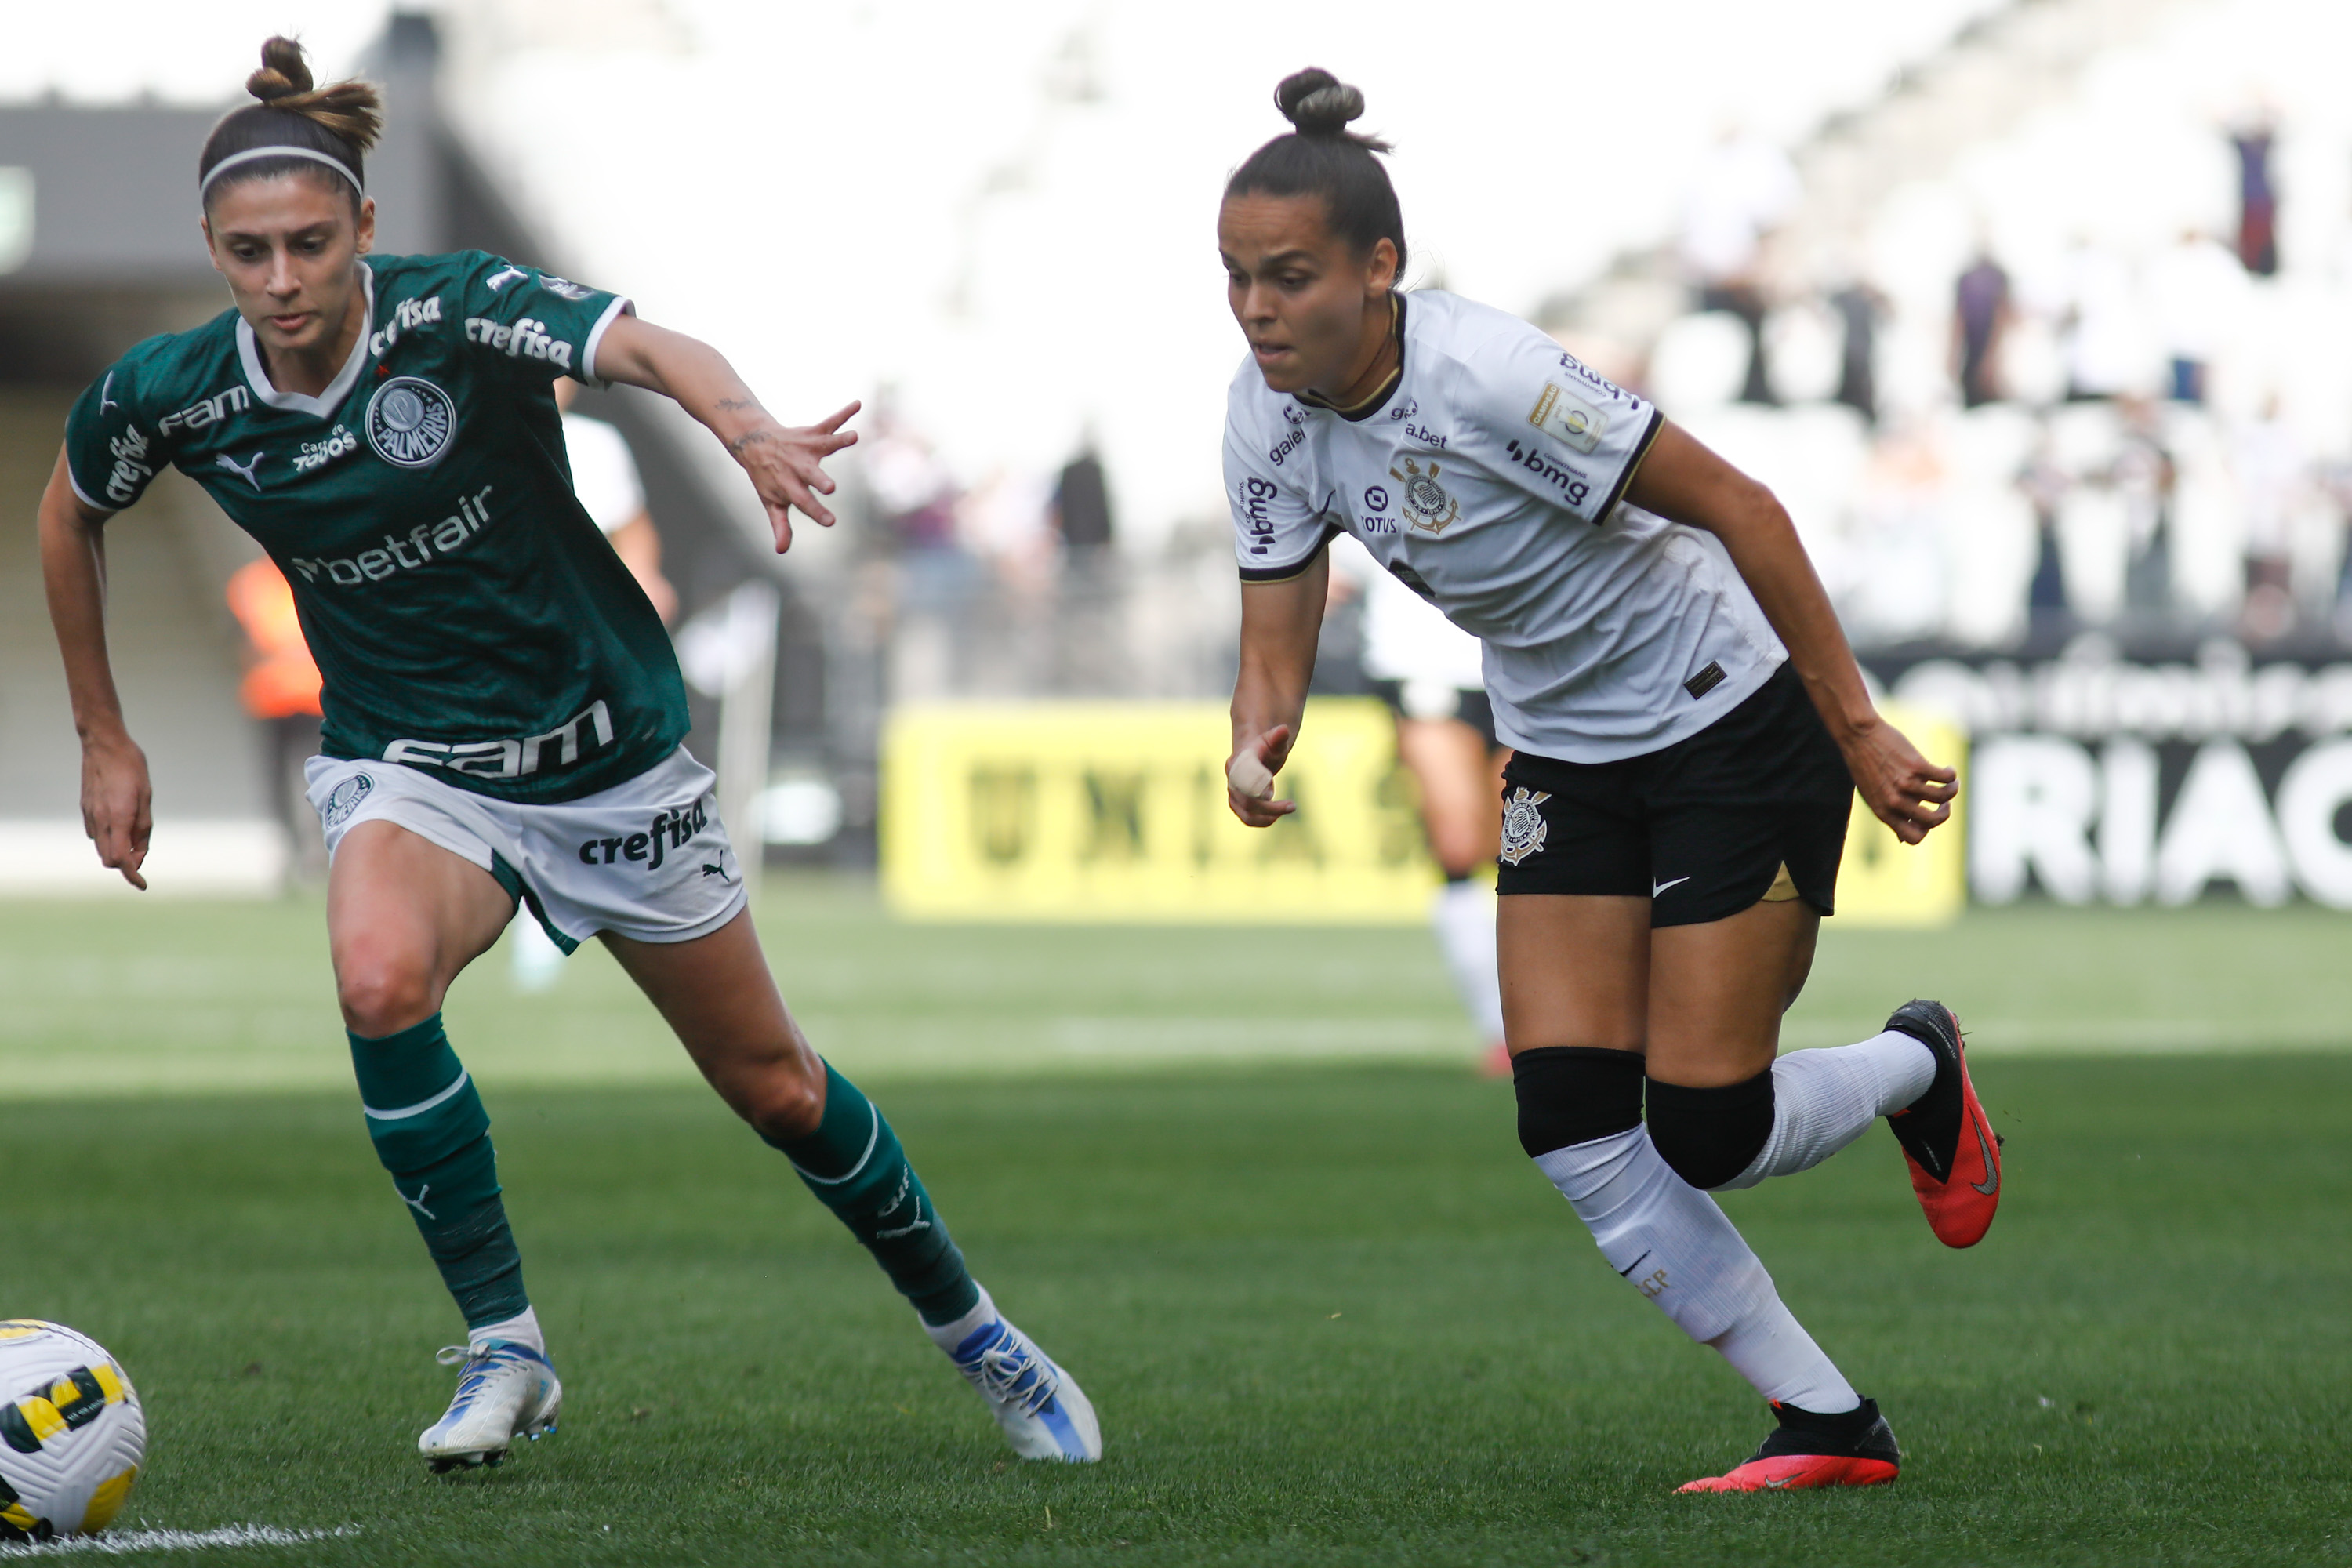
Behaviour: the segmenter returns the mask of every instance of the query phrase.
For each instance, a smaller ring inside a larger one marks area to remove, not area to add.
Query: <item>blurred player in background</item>
[[[305,642],[290,587],[274,562],[264,555],[233,573],[226,586],[226,600],[246,637],[247,668],[239,685],[240,702],[263,729],[268,791],[273,815],[288,833],[289,880],[316,880],[326,872],[325,847],[318,817],[305,799],[305,767],[320,742],[320,675]]]
[[[1501,822],[1501,771],[1508,752],[1496,739],[1483,678],[1481,644],[1384,570],[1353,540],[1334,540],[1331,571],[1335,593],[1344,584],[1363,595],[1361,668],[1394,716],[1399,760],[1414,778],[1427,843],[1445,882],[1432,902],[1432,922],[1453,979],[1485,1047],[1481,1066],[1494,1077],[1510,1074],[1495,948],[1496,909],[1493,891],[1475,873],[1492,864]]]
[[[1231,306],[1251,349],[1230,390],[1224,460],[1244,591],[1228,800],[1244,822],[1265,827],[1296,807],[1272,789],[1301,721],[1325,605],[1331,539],[1351,533],[1389,573],[1481,640],[1498,738],[1514,748],[1501,837],[1497,946],[1522,1147],[1589,1227],[1607,1261],[1692,1338],[1714,1348],[1769,1402],[1778,1425],[1751,1459],[1685,1489],[1742,1490],[1890,1482],[1900,1458],[1891,1429],[1788,1311],[1757,1258],[1707,1193],[1811,1167],[1887,1116],[1932,1228],[1950,1246],[1970,1246],[1991,1222],[2000,1184],[1995,1144],[1969,1084],[1957,1020],[1939,1003],[1906,1003],[1870,1041],[1776,1058],[1780,1016],[1802,986],[1833,890],[1853,789],[1907,843],[1947,820],[1957,783],[1880,719],[1791,522],[1769,493],[1517,319],[1440,291],[1399,292],[1406,253],[1401,213],[1374,141],[1347,132],[1364,99],[1318,69],[1284,80],[1276,101],[1297,130],[1259,148],[1229,180],[1217,227]]]
[[[257,100],[217,122],[199,160],[204,236],[236,307],[195,331],[146,340],[78,401],[39,514],[45,579],[83,749],[83,812],[101,860],[141,888],[151,828],[147,763],[124,726],[107,654],[102,531],[167,462],[197,481],[284,571],[322,676],[323,745],[308,775],[331,856],[327,921],[337,984],[371,1139],[467,1323],[468,1342],[440,1355],[461,1372],[454,1401],[417,1444],[436,1470],[487,1463],[555,1425],[562,1396],[503,1205],[486,1110],[443,1030],[442,1000],[456,974],[491,945],[521,902],[566,947],[600,935],[718,1090],[866,1246],[1024,1458],[1092,1460],[1101,1449],[1091,1409],[1075,1384],[993,1309],[878,1110],[813,1051],[774,990],[706,770],[687,752],[684,684],[658,614],[575,499],[551,385],[561,376],[628,383],[677,399],[744,467],[785,550],[792,508],[829,525],[822,460],[856,439],[840,432],[855,404],[814,428],[782,428],[708,344],[638,321],[625,300],[483,254],[375,258],[362,160],[382,124],[375,89],[351,81],[315,90],[299,45],[273,37],[247,87]]]
[[[580,383],[567,376],[554,383],[554,399],[562,415],[562,429],[575,497],[631,573],[666,627],[675,623],[677,607],[677,591],[661,572],[661,540],[647,507],[641,476],[625,437],[609,423],[573,412]],[[535,993],[550,988],[560,975],[565,953],[533,919],[520,913],[509,929],[512,977],[518,989]]]

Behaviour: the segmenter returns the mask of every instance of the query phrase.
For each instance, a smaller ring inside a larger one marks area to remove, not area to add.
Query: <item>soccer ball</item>
[[[136,1390],[109,1352],[91,1340],[62,1325],[33,1320],[0,1321],[0,1540],[24,1542],[95,1533],[110,1522],[121,1507],[137,1476],[146,1440],[143,1413]]]

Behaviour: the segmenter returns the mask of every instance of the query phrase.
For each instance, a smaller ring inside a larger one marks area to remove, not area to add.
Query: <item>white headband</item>
[[[356,193],[364,195],[364,191],[358,175],[340,159],[314,149],[292,146],[265,146],[240,152],[223,159],[205,174],[200,186],[200,200],[224,174],[239,164],[260,159],[288,157],[309,159],[332,169],[352,184]]]

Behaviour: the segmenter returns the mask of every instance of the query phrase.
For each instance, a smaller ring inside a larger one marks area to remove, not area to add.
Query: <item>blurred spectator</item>
[[[1750,342],[1749,361],[1740,400],[1766,404],[1774,402],[1763,335],[1766,301],[1757,275],[1765,236],[1793,209],[1802,192],[1794,167],[1780,148],[1751,133],[1735,130],[1727,132],[1700,163],[1684,209],[1680,254],[1696,286],[1700,310],[1730,311],[1748,326]]]
[[[2229,344],[2242,322],[2241,302],[2246,291],[2245,273],[2223,247],[2193,226],[2151,261],[2148,271],[2149,303],[2168,363],[2168,396],[2175,401],[2202,405],[2208,397],[2210,367],[2216,353]]]
[[[2124,597],[2126,609],[2143,616],[2160,615],[2173,607],[2171,517],[2179,472],[2163,436],[2158,407],[2148,399],[2136,396],[2124,400],[2123,441],[2107,478],[2126,505],[2127,549]]]
[[[1956,285],[1955,357],[1963,405],[1972,409],[2000,399],[1998,361],[2000,340],[2012,315],[2010,276],[1981,248],[1973,263],[1960,274]]]
[[[2067,591],[2059,541],[2060,510],[2069,485],[2068,476],[2058,463],[2045,427],[2017,481],[2034,511],[2037,538],[2036,562],[2028,590],[2028,624],[2036,635],[2058,635],[2071,629],[2074,618]]]
[[[1874,426],[1879,416],[1875,367],[1878,328],[1887,310],[1886,299],[1859,278],[1846,283],[1829,296],[1829,303],[1842,327],[1840,374],[1834,401],[1855,409]]]
[[[2293,591],[2294,523],[2309,473],[2306,457],[2292,427],[2283,418],[2275,393],[2266,399],[2259,417],[2246,421],[2237,431],[2231,459],[2244,506],[2244,599],[2240,617],[2242,635],[2254,641],[2273,640],[2293,629],[2296,612]]]
[[[247,668],[239,687],[240,700],[265,735],[265,770],[271,809],[289,834],[291,875],[304,882],[324,879],[326,855],[320,826],[305,796],[304,766],[320,743],[320,675],[308,650],[289,586],[276,564],[266,556],[249,563],[232,574],[226,586],[226,600],[246,637]]]
[[[2079,237],[2067,261],[2067,310],[2064,342],[2069,400],[2113,398],[2140,390],[2152,371],[2150,335],[2129,268],[2113,252]]]
[[[2272,168],[2274,129],[2265,110],[2231,132],[2230,138],[2239,163],[2240,204],[2237,254],[2246,272],[2258,276],[2275,276],[2279,264],[2276,233],[2278,202]]]
[[[563,420],[563,430],[575,495],[635,577],[666,626],[674,621],[677,609],[677,593],[660,570],[661,541],[648,510],[640,475],[625,437],[609,423],[571,412],[581,384],[566,376],[556,381],[554,395]]]
[[[985,574],[961,541],[959,512],[963,498],[950,473],[924,438],[901,416],[887,391],[877,396],[875,414],[859,450],[883,533],[894,548],[896,596],[891,687],[897,700],[935,700],[959,689],[959,650],[970,647],[973,609],[985,585]]]
[[[1114,527],[1106,473],[1090,430],[1082,435],[1079,449],[1059,472],[1051,504],[1052,525],[1062,544],[1060,607],[1057,616],[1057,686],[1069,692],[1100,688],[1118,672],[1117,624],[1118,587],[1113,547]]]

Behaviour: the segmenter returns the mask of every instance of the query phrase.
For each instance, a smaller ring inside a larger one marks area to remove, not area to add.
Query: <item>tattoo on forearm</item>
[[[758,410],[761,406],[755,399],[745,399],[721,398],[713,405],[718,411]]]
[[[772,433],[765,430],[754,430],[746,433],[726,443],[726,447],[730,454],[740,456],[745,448],[757,444],[766,443],[772,438]]]

